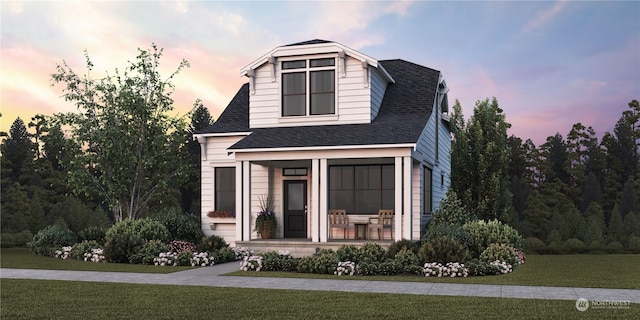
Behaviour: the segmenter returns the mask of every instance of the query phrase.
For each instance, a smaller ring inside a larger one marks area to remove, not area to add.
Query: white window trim
[[[281,57],[277,59],[277,66],[278,88],[279,95],[278,93],[279,116],[278,120],[283,123],[305,121],[312,121],[337,120],[339,112],[338,99],[338,82],[340,70],[339,69],[340,60],[337,53],[332,54],[314,55],[310,55],[286,57]],[[310,71],[322,71],[324,70],[334,70],[334,113],[330,114],[312,115],[310,110],[311,106],[310,99]],[[306,86],[305,90],[306,94],[306,114],[298,116],[283,116],[282,95],[282,73],[290,73],[301,72],[302,69],[306,74]],[[334,66],[322,67],[316,67],[310,68],[310,59],[325,59],[327,58],[334,58],[335,60]],[[299,60],[306,60],[307,62],[305,68],[292,69],[282,70],[282,62],[295,61]]]

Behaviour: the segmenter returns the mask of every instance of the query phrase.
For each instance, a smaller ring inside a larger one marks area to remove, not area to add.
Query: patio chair
[[[370,217],[368,225],[369,233],[369,237],[371,240],[371,230],[378,230],[378,240],[384,240],[384,229],[389,228],[391,232],[391,239],[393,239],[393,230],[394,214],[394,210],[389,210],[381,209],[378,213],[377,217]]]
[[[330,239],[333,239],[333,228],[339,228],[343,229],[343,238],[346,239],[347,234],[347,230],[349,226],[348,216],[346,214],[346,210],[329,210],[329,221],[330,235]]]

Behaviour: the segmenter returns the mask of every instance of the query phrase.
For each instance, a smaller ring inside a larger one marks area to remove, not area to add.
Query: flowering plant
[[[70,257],[70,253],[72,248],[71,246],[62,247],[62,250],[56,250],[55,252],[55,256],[56,258],[67,259]]]
[[[240,270],[245,271],[260,271],[262,268],[262,262],[263,258],[260,256],[248,256],[243,259],[240,266]]]
[[[445,265],[437,262],[433,262],[431,263],[426,263],[424,266],[424,275],[427,277],[435,276],[433,277],[468,277],[468,270],[463,264],[456,262],[450,262]]]
[[[264,239],[270,238],[274,235],[277,228],[277,222],[274,210],[274,201],[273,196],[270,194],[265,197],[264,196],[259,198],[260,204],[260,211],[257,216],[254,230]]]
[[[103,253],[103,249],[99,248],[95,248],[97,249],[92,249],[92,253],[84,253],[84,261],[99,262],[105,262],[105,257]]]
[[[346,261],[344,262],[338,262],[338,266],[334,272],[334,274],[338,276],[345,275],[353,276],[355,274],[356,270],[356,266],[355,262],[350,261]]]
[[[236,247],[232,248],[235,253],[235,259],[238,260],[242,260],[247,257],[252,256],[254,252],[245,247]]]
[[[500,272],[503,274],[511,273],[513,270],[512,265],[506,262],[498,260],[494,261],[489,263],[499,268]]]

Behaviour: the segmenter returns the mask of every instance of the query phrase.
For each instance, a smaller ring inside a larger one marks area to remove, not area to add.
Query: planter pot
[[[264,239],[271,239],[272,237],[272,235],[268,228],[264,227],[261,233],[261,238]]]

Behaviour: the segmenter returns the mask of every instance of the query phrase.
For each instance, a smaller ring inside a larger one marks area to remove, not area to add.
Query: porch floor
[[[393,241],[394,240],[366,240],[332,239],[327,242],[312,242],[311,239],[303,238],[298,239],[259,239],[247,241],[236,241],[236,247],[245,247],[257,253],[263,253],[271,251],[289,251],[293,257],[303,257],[312,255],[322,249],[331,249],[336,250],[344,245],[353,245],[358,247],[371,242],[377,243],[387,250]]]

